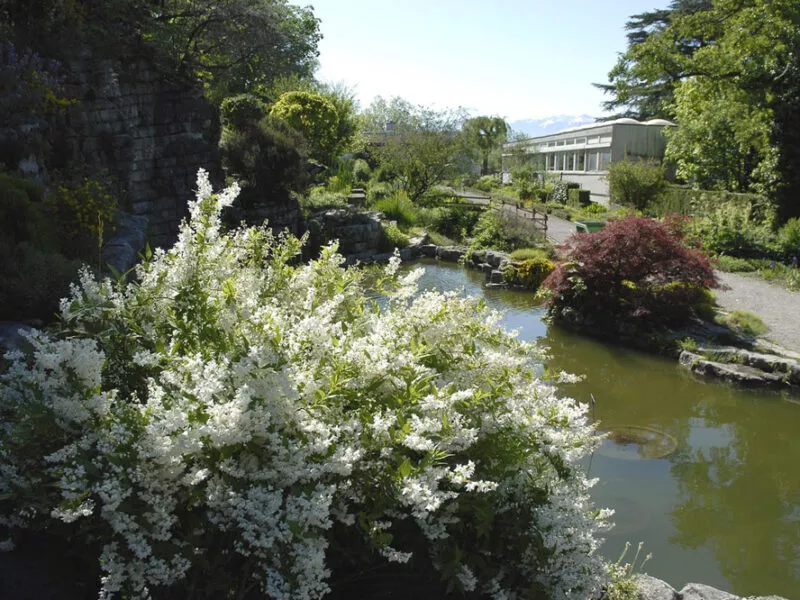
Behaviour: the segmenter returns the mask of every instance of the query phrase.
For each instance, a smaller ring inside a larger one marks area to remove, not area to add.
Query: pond
[[[627,540],[634,546],[644,540],[644,551],[654,555],[644,570],[678,588],[691,581],[705,583],[743,596],[776,594],[789,598],[800,598],[800,405],[796,398],[770,392],[738,390],[721,383],[700,381],[671,360],[605,344],[543,323],[544,310],[535,304],[532,293],[484,289],[482,274],[450,264],[421,260],[426,269],[420,287],[447,290],[463,288],[467,294],[483,296],[491,307],[505,310],[504,327],[520,330],[520,338],[549,346],[551,367],[586,376],[583,382],[564,386],[563,393],[586,403],[595,398],[594,416],[611,436],[585,464],[591,475],[600,479],[593,492],[596,504],[616,509],[616,526],[608,535],[602,551],[605,557],[615,561]]]

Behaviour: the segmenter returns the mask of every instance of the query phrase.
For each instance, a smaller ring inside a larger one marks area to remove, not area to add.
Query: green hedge
[[[576,208],[580,208],[591,204],[590,194],[591,196],[590,190],[576,189],[568,189],[568,205]]]
[[[738,193],[722,191],[695,190],[690,188],[676,185],[668,185],[664,191],[647,207],[646,211],[650,216],[661,217],[674,213],[679,213],[687,216],[698,217],[711,215],[714,210],[725,204],[732,204],[743,208],[749,206],[751,210],[751,219],[760,222],[771,222],[774,212],[774,204],[766,197],[754,194]]]

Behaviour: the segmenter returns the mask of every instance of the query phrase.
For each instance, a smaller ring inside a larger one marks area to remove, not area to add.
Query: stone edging
[[[638,600],[788,600],[781,597],[772,595],[768,596],[755,596],[741,597],[712,587],[704,584],[694,583],[688,583],[678,592],[664,581],[647,575],[638,575],[637,584],[639,588]]]

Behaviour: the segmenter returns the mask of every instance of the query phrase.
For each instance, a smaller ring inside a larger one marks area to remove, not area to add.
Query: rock
[[[489,264],[487,263],[482,263],[478,265],[478,269],[479,269],[488,276],[494,268]]]
[[[430,257],[435,257],[437,252],[438,248],[435,244],[425,244],[420,247],[420,251],[423,256]]]
[[[676,591],[667,583],[657,578],[646,575],[640,575],[637,579],[637,584],[639,589],[638,600],[676,600]]]
[[[743,364],[718,362],[705,359],[702,355],[683,350],[679,357],[679,363],[694,373],[718,378],[733,383],[750,387],[773,387],[777,388],[786,387],[787,383],[784,374],[768,373],[754,367]]]
[[[137,216],[126,213],[120,212],[118,216],[117,232],[103,245],[102,254],[102,260],[105,267],[111,267],[119,273],[125,273],[137,263],[139,254],[145,247],[148,223],[148,218],[143,216]]]
[[[487,251],[483,262],[490,264],[494,269],[499,269],[503,262],[508,262],[508,256],[507,254],[494,251],[491,250]]]
[[[741,597],[717,589],[704,584],[694,583],[688,583],[679,593],[681,600],[741,600]]]
[[[496,284],[500,284],[504,283],[504,279],[503,272],[499,270],[492,270],[489,274],[488,278],[490,283]]]
[[[437,258],[444,261],[451,262],[458,262],[464,256],[465,252],[464,248],[453,247],[439,247],[437,250]]]

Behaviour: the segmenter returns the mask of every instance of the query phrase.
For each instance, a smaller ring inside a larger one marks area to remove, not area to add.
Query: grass
[[[374,203],[374,207],[385,215],[386,219],[395,220],[401,229],[409,228],[417,224],[420,220],[419,209],[408,197],[406,193],[402,191],[397,191],[389,197],[378,200]]]
[[[525,248],[520,248],[515,250],[510,253],[510,258],[516,261],[520,261],[539,258],[548,259],[552,258],[553,253],[551,248],[533,247],[527,247]]]
[[[764,334],[768,332],[769,328],[760,317],[748,311],[739,310],[735,310],[730,313],[719,317],[718,320],[721,324],[725,325],[737,333],[743,335],[751,337],[756,337]]]
[[[459,245],[458,242],[445,235],[430,229],[425,229],[418,227],[414,227],[409,230],[410,234],[415,236],[423,233],[424,232],[428,234],[431,243],[440,246],[452,246]]]

